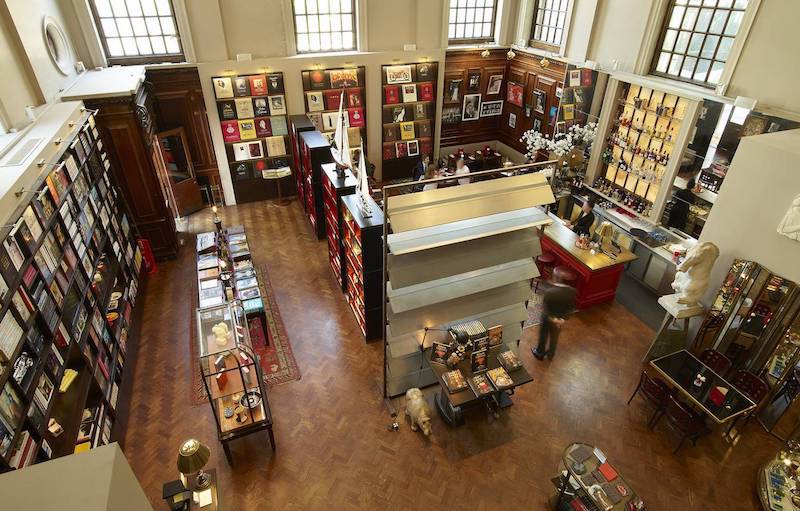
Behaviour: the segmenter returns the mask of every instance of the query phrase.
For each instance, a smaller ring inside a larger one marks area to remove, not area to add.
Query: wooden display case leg
[[[268,429],[268,433],[270,442],[273,452],[276,451],[276,446],[272,427],[270,426]]]
[[[232,466],[233,464],[232,456],[230,450],[229,446],[227,441],[223,441],[222,444],[223,448],[228,464]]]
[[[464,421],[462,411],[460,407],[455,407],[451,406],[447,397],[443,395],[444,390],[435,394],[434,398],[436,406],[441,416],[446,423],[451,426],[460,426],[464,424]]]

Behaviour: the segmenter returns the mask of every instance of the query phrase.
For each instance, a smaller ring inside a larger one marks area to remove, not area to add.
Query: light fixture
[[[480,53],[481,57],[485,59],[490,57],[491,55],[490,49],[486,48]]]
[[[548,68],[550,65],[550,61],[546,58],[548,57],[543,57],[540,61],[539,63],[542,68]]]
[[[210,478],[202,471],[210,457],[210,452],[209,448],[195,439],[188,439],[179,447],[179,457],[177,463],[177,468],[181,474],[186,475],[198,472],[196,483],[197,489],[202,489],[207,488],[210,484]]]
[[[507,60],[512,60],[516,57],[516,53],[513,49],[509,49],[506,55],[507,56]]]

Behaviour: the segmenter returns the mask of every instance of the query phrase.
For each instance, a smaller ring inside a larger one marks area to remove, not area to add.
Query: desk
[[[580,310],[602,303],[614,301],[617,287],[624,271],[624,265],[637,259],[636,255],[624,248],[613,258],[603,253],[592,254],[589,250],[579,249],[575,244],[580,237],[566,226],[563,221],[551,213],[549,216],[554,220],[551,224],[544,228],[541,243],[543,251],[551,251],[556,257],[557,265],[566,265],[578,275],[576,305]],[[608,245],[603,245],[603,250],[609,253],[613,253],[617,251]]]
[[[426,357],[441,386],[440,390],[435,396],[435,404],[442,418],[451,426],[463,425],[463,409],[483,403],[492,407],[505,408],[513,404],[509,396],[513,394],[516,387],[532,382],[533,378],[527,371],[524,366],[508,373],[513,382],[512,386],[501,391],[496,391],[480,398],[476,395],[471,386],[461,391],[454,393],[449,392],[442,376],[451,370],[445,365],[430,362],[430,348],[426,352]],[[488,369],[501,367],[496,355],[509,349],[503,345],[489,349],[488,358]],[[457,367],[468,381],[473,375],[469,358],[459,362]]]
[[[698,407],[716,423],[721,424],[747,413],[755,408],[756,404],[727,381],[709,368],[687,350],[681,350],[674,353],[652,360],[650,365],[694,404]],[[698,386],[694,384],[698,374],[704,376],[707,380]],[[723,396],[718,392],[727,390],[727,394]]]

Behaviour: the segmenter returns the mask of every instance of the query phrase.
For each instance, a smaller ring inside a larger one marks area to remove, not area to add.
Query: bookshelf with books
[[[292,155],[292,168],[294,173],[297,198],[305,210],[305,203],[303,191],[304,187],[303,182],[303,175],[301,165],[301,159],[302,149],[300,135],[303,132],[316,130],[316,128],[311,122],[307,115],[294,115],[289,117],[289,123],[290,143]]]
[[[135,355],[135,346],[129,342],[142,259],[130,221],[131,216],[119,190],[93,118],[78,102],[67,102],[47,112],[40,121],[45,131],[59,125],[58,133],[50,135],[53,144],[39,144],[40,151],[26,157],[27,168],[38,172],[27,184],[14,212],[6,219],[0,258],[0,274],[2,282],[2,309],[0,313],[0,472],[103,445],[120,438],[128,414],[119,398],[129,391],[131,371],[125,371],[126,362]]]
[[[282,179],[291,176],[292,152],[287,148],[290,141],[283,76],[281,72],[272,73],[213,77],[212,79],[220,123],[220,128],[225,145],[236,201],[240,203],[269,199],[295,194],[295,181],[290,179]]]
[[[382,69],[382,154],[384,180],[410,177],[416,164],[426,155],[433,159],[438,62],[421,62],[414,64],[400,64],[384,65]]]
[[[348,139],[351,153],[358,150],[362,141],[367,151],[367,124],[365,66],[352,68],[322,69],[302,71],[305,108],[309,119],[330,143],[335,132],[340,100],[344,102],[345,124],[348,129]]]
[[[341,197],[354,194],[356,189],[357,180],[349,169],[345,169],[340,178],[335,163],[329,163],[322,166],[324,177],[323,181],[324,197],[323,203],[326,225],[326,234],[328,245],[329,262],[342,291],[347,291],[347,277],[345,271],[345,257],[342,240],[343,218]]]
[[[361,213],[360,200],[356,194],[341,196],[343,218],[342,229],[342,245],[344,257],[346,280],[346,294],[347,300],[367,341],[380,338],[384,335],[382,329],[383,269],[383,246],[382,242],[383,226],[383,211],[369,196],[365,197],[371,208],[371,217],[366,217]]]
[[[330,144],[320,131],[304,131],[300,135],[301,161],[301,168],[303,175],[303,194],[307,216],[317,238],[321,240],[325,237],[326,224],[324,220],[322,178],[322,165],[333,162]]]

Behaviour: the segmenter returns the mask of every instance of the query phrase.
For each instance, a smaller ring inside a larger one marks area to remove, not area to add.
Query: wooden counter
[[[603,253],[592,254],[590,250],[579,249],[575,244],[579,236],[566,226],[560,218],[550,215],[554,219],[553,223],[544,228],[541,240],[542,250],[552,252],[556,258],[556,265],[566,265],[578,275],[576,305],[581,310],[597,304],[613,301],[625,264],[637,259],[636,255],[624,248],[614,259]],[[609,253],[616,253],[616,250],[607,245],[602,248]]]

